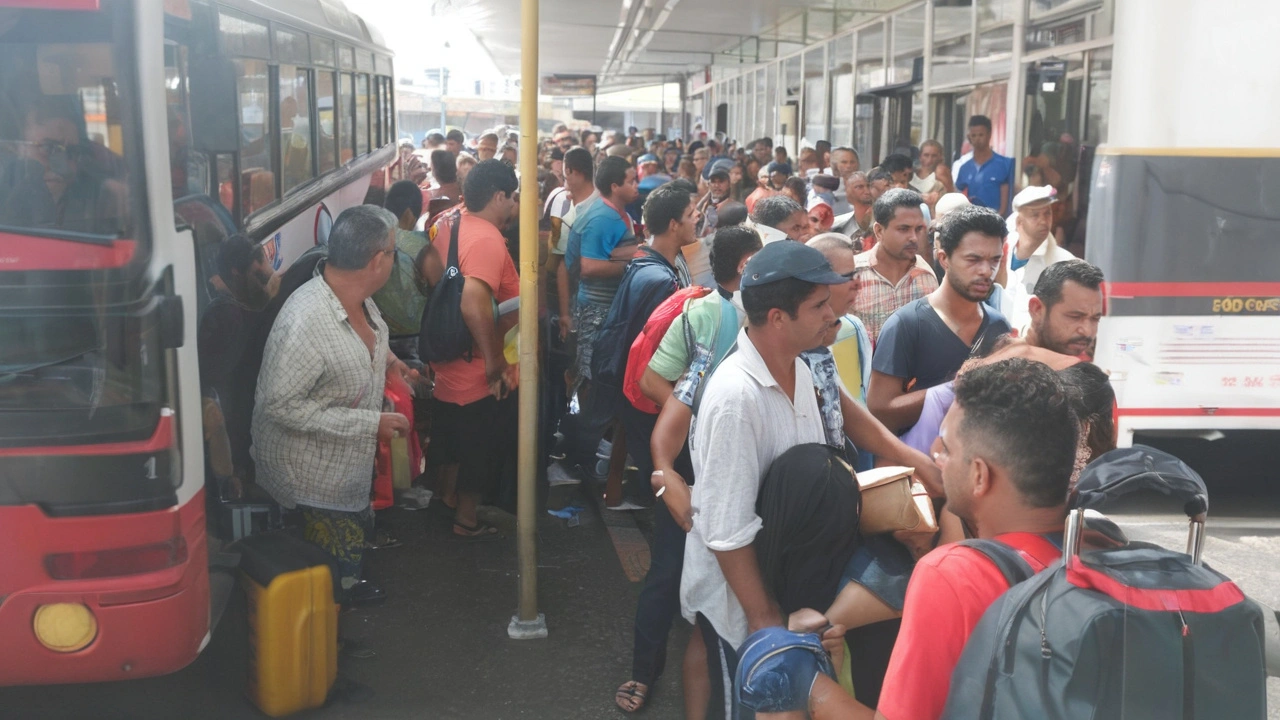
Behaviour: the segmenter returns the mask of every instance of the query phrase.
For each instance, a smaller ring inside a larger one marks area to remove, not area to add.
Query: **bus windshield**
[[[125,273],[143,268],[150,255],[143,211],[143,180],[135,94],[131,9],[128,2],[104,0],[98,10],[56,10],[0,7],[0,448],[126,441],[149,437],[157,423],[164,394],[163,356],[154,315],[158,300]]]
[[[1188,155],[1099,154],[1089,209],[1088,260],[1104,269],[1110,282],[1184,283],[1189,282],[1274,282],[1276,265],[1280,262],[1280,157]]]
[[[127,55],[129,29],[123,3],[104,3],[104,10],[90,12],[0,8],[0,232],[106,244],[116,239],[136,240],[135,205],[140,199],[140,178],[131,177],[131,166],[137,166],[134,119],[126,89],[132,86]]]

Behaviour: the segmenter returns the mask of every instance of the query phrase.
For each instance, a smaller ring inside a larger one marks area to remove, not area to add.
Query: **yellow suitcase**
[[[339,607],[336,603],[329,556],[314,545],[283,533],[246,536],[238,545],[241,555],[240,568],[248,602],[250,660],[247,693],[252,702],[268,716],[279,717],[323,705],[337,674],[337,627]]]

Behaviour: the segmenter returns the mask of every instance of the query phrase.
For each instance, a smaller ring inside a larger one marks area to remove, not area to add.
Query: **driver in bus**
[[[56,229],[115,236],[129,231],[127,199],[124,185],[108,177],[104,171],[115,157],[104,147],[88,140],[79,103],[74,96],[41,96],[26,110],[22,141],[17,141],[14,156],[0,172],[0,224],[35,229]]]

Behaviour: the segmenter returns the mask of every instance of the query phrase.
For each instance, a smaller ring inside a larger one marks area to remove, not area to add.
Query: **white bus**
[[[1128,446],[1137,432],[1212,437],[1225,430],[1280,430],[1280,148],[1280,88],[1268,70],[1280,64],[1280,11],[1272,0],[1231,0],[1214,4],[1191,0],[1129,0],[1117,3],[1109,144],[1098,150],[1089,213],[1087,258],[1105,272],[1107,312],[1099,331],[1095,362],[1110,372],[1117,397],[1116,419],[1120,445]]]

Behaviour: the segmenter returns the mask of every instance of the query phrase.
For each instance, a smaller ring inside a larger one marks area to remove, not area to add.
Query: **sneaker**
[[[428,508],[433,497],[433,492],[426,488],[414,486],[400,492],[399,495],[398,506],[408,510],[419,510]]]
[[[647,506],[637,503],[629,499],[624,499],[622,503],[616,506],[606,506],[606,509],[613,511],[622,512],[636,511],[648,509]]]
[[[554,462],[548,466],[547,471],[549,486],[574,485],[580,484],[581,480],[572,474],[559,462]]]

